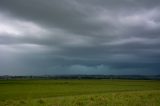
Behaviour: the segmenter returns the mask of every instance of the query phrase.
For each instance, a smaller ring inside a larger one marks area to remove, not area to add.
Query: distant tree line
[[[160,80],[160,75],[50,75],[34,76],[15,76],[3,75],[5,76],[0,76],[0,79],[3,80],[18,79],[124,79],[139,80]]]

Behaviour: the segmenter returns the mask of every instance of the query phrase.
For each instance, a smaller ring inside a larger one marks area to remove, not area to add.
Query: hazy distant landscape
[[[38,76],[40,75],[34,76],[36,75],[21,76],[16,76],[6,75],[2,75],[4,76],[0,76],[0,80],[15,80],[30,79],[39,79],[37,80],[43,79],[41,80],[46,79],[80,79],[78,80],[83,79],[120,79],[135,80],[160,80],[160,75],[44,75]]]

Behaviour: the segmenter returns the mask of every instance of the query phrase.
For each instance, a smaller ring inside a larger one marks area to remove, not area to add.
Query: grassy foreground
[[[4,80],[0,80],[0,106],[129,106],[127,105],[134,106],[160,106],[160,81],[140,80]]]

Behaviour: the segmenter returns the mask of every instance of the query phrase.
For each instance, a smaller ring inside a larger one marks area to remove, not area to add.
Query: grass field
[[[160,81],[146,80],[0,80],[0,106],[160,106]]]

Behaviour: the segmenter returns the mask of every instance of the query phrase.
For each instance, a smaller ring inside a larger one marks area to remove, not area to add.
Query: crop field
[[[160,81],[152,80],[0,80],[0,106],[160,106]]]

